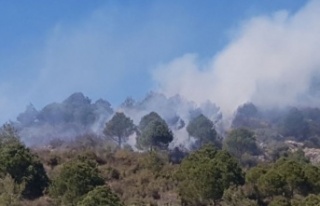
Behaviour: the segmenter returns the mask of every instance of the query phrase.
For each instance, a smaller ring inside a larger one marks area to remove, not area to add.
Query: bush
[[[96,188],[86,194],[82,200],[76,205],[81,206],[107,206],[105,205],[112,206],[121,206],[123,205],[117,195],[114,194],[109,187],[101,186],[97,186]]]
[[[97,168],[96,163],[89,160],[83,159],[76,159],[64,164],[61,169],[60,174],[54,178],[52,184],[50,188],[50,194],[58,203],[69,204],[74,204],[78,202],[82,197],[84,195],[88,192],[92,190],[97,186],[104,184],[104,180],[101,178]]]
[[[193,153],[188,157],[182,161],[181,165],[177,174],[177,178],[179,181],[179,193],[182,199],[182,202],[187,205],[207,205],[214,204],[220,200],[225,189],[228,189],[232,185],[240,185],[244,183],[244,178],[241,170],[235,159],[234,159],[225,151],[216,151],[212,146],[207,146],[202,149]]]
[[[0,179],[0,205],[7,206],[19,206],[20,204],[20,202],[21,194],[24,188],[24,186],[23,184],[19,185],[15,183],[14,179],[12,179],[10,175],[6,175],[4,178]]]
[[[0,170],[2,174],[9,173],[16,183],[20,184],[23,183],[25,184],[25,188],[22,192],[23,197],[30,199],[36,198],[42,195],[44,190],[49,184],[49,180],[47,176],[42,163],[38,160],[37,156],[33,155],[25,146],[17,142],[4,145],[0,146],[0,163],[1,161]]]

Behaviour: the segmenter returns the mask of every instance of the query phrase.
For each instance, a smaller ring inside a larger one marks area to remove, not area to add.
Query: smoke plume
[[[227,46],[208,61],[204,61],[195,54],[186,54],[166,64],[160,65],[153,75],[160,91],[170,96],[179,94],[198,103],[210,100],[218,105],[226,116],[231,115],[239,105],[248,102],[253,102],[259,106],[270,107],[289,105],[314,105],[319,103],[318,93],[319,85],[320,58],[318,56],[320,52],[320,1],[313,0],[297,12],[292,14],[285,11],[280,11],[268,16],[260,16],[250,19],[242,24]]]

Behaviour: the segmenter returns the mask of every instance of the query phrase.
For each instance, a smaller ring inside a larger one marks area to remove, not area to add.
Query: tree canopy
[[[112,192],[110,188],[105,186],[98,186],[86,194],[83,198],[77,205],[80,206],[123,206],[118,196]]]
[[[117,112],[112,118],[111,120],[107,122],[103,132],[104,132],[105,136],[110,139],[114,141],[118,144],[119,147],[122,147],[122,144],[127,141],[129,136],[133,134],[136,129],[136,128],[131,119],[125,116],[125,114],[120,112]]]
[[[140,133],[138,137],[137,138],[137,146],[143,149],[151,149],[155,148],[162,149],[167,149],[167,148],[169,144],[173,139],[173,135],[167,124],[157,113],[153,112],[152,112],[142,117],[142,118],[139,124],[139,129]]]
[[[12,177],[17,184],[24,184],[25,186],[22,192],[23,197],[30,199],[38,197],[42,195],[44,190],[49,184],[49,179],[47,176],[42,163],[40,161],[36,155],[32,154],[30,150],[20,143],[19,138],[16,134],[14,128],[9,125],[4,125],[0,131],[0,175],[5,177],[7,173]]]
[[[244,128],[239,128],[231,131],[227,136],[224,141],[224,148],[229,152],[236,157],[241,158],[245,153],[252,154],[259,154],[259,149],[256,143],[256,140],[253,133],[249,130]]]
[[[97,167],[95,163],[90,160],[83,158],[78,158],[70,162],[65,163],[61,169],[60,173],[53,179],[52,184],[50,188],[50,195],[55,198],[58,203],[63,204],[75,204],[87,193],[92,190],[97,186],[104,184],[104,181],[100,175]]]
[[[212,145],[208,145],[203,148],[191,154],[190,156],[183,160],[178,171],[177,176],[179,183],[179,193],[184,204],[189,205],[205,205],[214,204],[222,198],[224,190],[229,188],[230,185],[240,185],[244,183],[244,177],[241,169],[234,158],[232,157],[225,151],[217,151]]]
[[[189,135],[197,139],[197,144],[200,148],[203,145],[210,143],[213,144],[218,147],[221,147],[221,141],[218,137],[217,132],[215,131],[213,122],[207,118],[207,117],[202,114],[200,114],[200,115],[190,121],[186,128]]]

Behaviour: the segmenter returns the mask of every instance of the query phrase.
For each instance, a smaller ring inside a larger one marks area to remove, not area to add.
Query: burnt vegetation
[[[320,109],[308,107],[290,107],[274,109],[260,108],[252,103],[241,105],[235,113],[230,127],[223,126],[223,119],[218,107],[209,102],[199,106],[178,96],[168,98],[160,94],[150,93],[141,103],[129,98],[116,110],[106,100],[99,100],[93,103],[81,93],[75,93],[61,103],[49,104],[39,111],[31,105],[17,117],[17,121],[2,126],[0,130],[0,205],[113,205],[174,205],[269,206],[277,205],[292,206],[317,205],[320,201]]]

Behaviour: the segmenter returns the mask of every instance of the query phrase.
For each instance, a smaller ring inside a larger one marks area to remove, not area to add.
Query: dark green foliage
[[[286,184],[287,194],[288,197],[293,197],[294,192],[302,194],[305,190],[304,186],[307,185],[306,180],[303,169],[304,165],[296,161],[292,160],[285,160],[282,162],[278,161],[275,168],[278,172],[284,179]]]
[[[25,184],[25,188],[22,192],[23,197],[31,199],[38,197],[42,195],[45,188],[48,186],[49,180],[42,164],[39,160],[38,157],[31,153],[30,150],[20,143],[18,139],[13,132],[12,128],[7,126],[2,128],[1,136],[0,157],[0,169],[1,177],[8,173],[18,184]]]
[[[190,156],[183,160],[177,174],[177,177],[179,181],[179,193],[185,205],[205,205],[217,202],[222,196],[225,189],[229,188],[230,185],[240,185],[244,183],[244,180],[242,172],[236,161],[225,151],[218,151],[211,146],[205,146],[204,148],[191,154]]]
[[[258,165],[258,166],[252,168],[246,172],[246,183],[256,186],[260,177],[267,173],[268,169],[267,171],[268,168],[265,166]]]
[[[271,197],[279,195],[281,195],[287,192],[285,177],[284,177],[275,169],[270,169],[262,176],[258,179],[258,187],[261,194],[266,197]]]
[[[221,146],[221,142],[214,128],[214,123],[205,116],[201,114],[189,122],[189,123],[186,129],[189,135],[197,139],[197,143],[198,147],[200,147],[204,145],[209,143],[213,144],[217,147],[220,148]]]
[[[109,187],[103,186],[98,186],[86,194],[82,200],[76,205],[81,206],[123,206],[123,205],[117,195],[113,193]]]
[[[139,148],[146,149],[151,149],[155,148],[160,149],[167,149],[167,148],[169,144],[173,139],[173,135],[171,131],[166,123],[157,113],[153,112],[150,113],[150,114],[143,116],[139,124],[140,135],[137,138],[137,145]]]
[[[225,139],[224,142],[224,148],[234,156],[240,159],[241,161],[242,156],[246,153],[252,155],[256,155],[260,153],[260,151],[256,143],[256,140],[251,131],[247,129],[243,128],[238,128],[240,129],[235,129],[231,131]]]
[[[58,176],[53,179],[52,184],[50,190],[50,195],[55,198],[59,202],[65,204],[74,204],[81,199],[83,195],[92,190],[97,186],[104,184],[104,180],[101,178],[95,163],[91,161],[84,158],[76,159],[70,162],[65,163],[62,168]]]
[[[150,112],[150,113],[142,117],[139,124],[139,130],[143,131],[151,122],[156,121],[162,120],[162,118],[155,112]]]
[[[284,197],[277,200],[280,201],[293,199],[295,195],[305,196],[311,193],[319,194],[319,168],[314,166],[307,162],[300,162],[296,160],[289,158],[282,158],[272,165],[268,165],[256,167],[249,170],[246,175],[246,184],[252,191],[252,197],[256,198],[261,201],[265,201],[264,197],[273,199],[275,197],[280,196]],[[282,204],[286,205],[287,201]],[[277,203],[272,203],[275,205]]]
[[[112,118],[108,123],[107,121],[104,131],[105,136],[110,139],[114,141],[118,144],[119,147],[121,147],[123,142],[126,142],[129,136],[133,134],[136,129],[135,125],[134,125],[132,120],[124,115],[123,113],[117,112]]]
[[[320,192],[320,168],[312,165],[310,164],[305,164],[303,169],[304,171],[304,176],[306,180],[307,184],[304,188],[306,192],[310,192],[315,194],[319,194]]]

